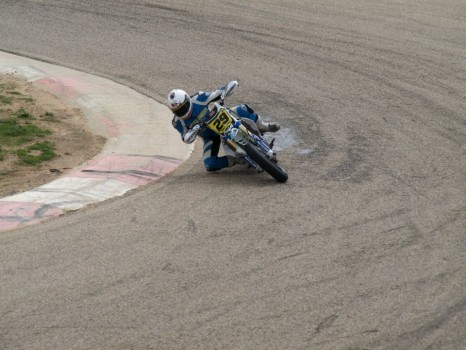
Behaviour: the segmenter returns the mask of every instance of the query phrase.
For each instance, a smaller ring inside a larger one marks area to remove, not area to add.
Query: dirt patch
[[[55,158],[45,161],[37,165],[28,165],[23,163],[20,158],[14,151],[14,146],[8,145],[3,145],[0,160],[0,198],[27,190],[49,182],[62,175],[99,153],[105,142],[105,138],[101,136],[92,134],[88,128],[84,117],[78,109],[70,108],[53,95],[46,92],[25,81],[13,76],[0,74],[0,83],[2,100],[0,104],[0,118],[4,121],[9,118],[21,119],[20,113],[28,113],[30,120],[25,121],[23,116],[21,122],[25,125],[29,123],[41,129],[51,131],[44,136],[35,137],[20,147],[25,147],[36,142],[42,142],[46,141],[54,145]],[[31,155],[37,155],[39,151],[31,150]]]

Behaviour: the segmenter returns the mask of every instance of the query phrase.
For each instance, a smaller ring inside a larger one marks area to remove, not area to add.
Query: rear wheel
[[[265,171],[269,174],[276,180],[281,183],[286,182],[288,178],[288,174],[276,163],[268,158],[261,152],[252,144],[248,142],[244,147],[244,149],[249,156]]]

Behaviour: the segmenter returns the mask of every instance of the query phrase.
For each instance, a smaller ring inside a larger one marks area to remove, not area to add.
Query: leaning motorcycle
[[[220,98],[220,101],[211,103],[210,113],[201,119],[199,123],[201,127],[206,127],[218,134],[221,138],[226,152],[243,159],[247,164],[258,172],[265,171],[280,183],[286,182],[288,178],[288,174],[278,163],[276,153],[272,150],[273,146],[273,142],[270,144],[264,139],[253,122],[248,119],[241,119],[232,111],[224,106],[224,100],[236,90],[237,85],[233,86],[228,86]]]

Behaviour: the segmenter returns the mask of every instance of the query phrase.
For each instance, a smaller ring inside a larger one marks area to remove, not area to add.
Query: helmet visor
[[[186,98],[184,102],[174,109],[172,110],[175,115],[179,117],[185,117],[188,112],[189,112],[190,106],[190,99],[188,98]]]

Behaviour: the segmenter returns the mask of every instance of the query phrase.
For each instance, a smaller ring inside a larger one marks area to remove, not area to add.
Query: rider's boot
[[[258,128],[261,133],[270,132],[277,132],[280,128],[280,124],[276,122],[270,122],[272,123],[266,122],[265,123],[259,115],[258,116],[256,123],[256,124]]]
[[[242,165],[244,164],[248,167],[246,168],[251,168],[251,165],[244,160],[241,156],[235,156],[237,157],[232,156],[228,156],[229,166],[230,167],[237,165]],[[254,170],[259,173],[263,172],[263,169],[259,167],[257,167],[259,168]]]
[[[235,165],[241,164],[245,164],[245,162],[243,158],[239,156],[226,156],[228,157],[229,167],[231,167]]]

